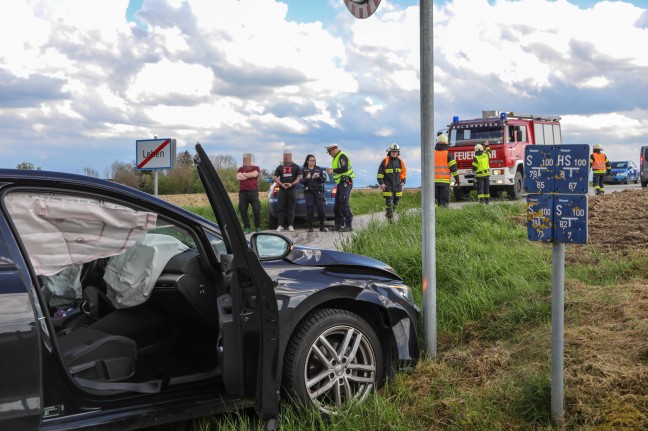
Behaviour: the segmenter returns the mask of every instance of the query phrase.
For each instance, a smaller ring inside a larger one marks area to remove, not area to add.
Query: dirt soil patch
[[[640,190],[625,190],[608,194],[589,197],[588,229],[589,233],[588,243],[606,250],[648,252],[648,192],[645,188]]]

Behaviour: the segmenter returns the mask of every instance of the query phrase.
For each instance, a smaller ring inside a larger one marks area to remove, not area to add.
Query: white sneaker
[[[291,224],[288,228],[289,233],[290,232],[294,232],[294,229],[292,225]]]
[[[283,226],[280,225],[276,230],[278,232],[282,232],[284,230]]]

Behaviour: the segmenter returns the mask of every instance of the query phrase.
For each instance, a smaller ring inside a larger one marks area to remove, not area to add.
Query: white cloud
[[[368,173],[358,184],[373,183],[378,162],[389,142],[398,142],[413,174],[419,170],[420,110],[419,7],[404,8],[384,0],[375,15],[365,20],[354,19],[339,0],[325,3],[339,13],[334,22],[299,23],[285,19],[291,2],[304,0],[146,0],[138,18],[147,25],[139,28],[126,21],[127,0],[16,0],[0,14],[0,23],[9,37],[0,38],[0,147],[8,167],[31,157],[48,157],[49,168],[71,170],[84,162],[71,164],[68,147],[81,141],[88,150],[110,147],[115,159],[132,158],[134,140],[155,135],[175,136],[190,150],[196,140],[236,156],[242,147],[274,165],[283,148],[321,153],[324,143],[339,142],[349,152],[359,173]],[[623,1],[602,1],[583,9],[566,0],[458,0],[434,3],[434,130],[444,127],[452,116],[477,117],[483,109],[562,114],[565,141],[590,143],[606,141],[610,151],[632,154],[626,149],[648,141],[648,49],[648,29],[634,26],[648,10]]]

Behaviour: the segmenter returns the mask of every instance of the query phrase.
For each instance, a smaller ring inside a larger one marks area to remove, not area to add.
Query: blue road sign
[[[553,238],[554,242],[563,243],[570,243],[585,244],[587,241],[588,204],[587,195],[568,195],[553,195]]]
[[[569,194],[588,194],[589,165],[589,145],[562,145],[560,146],[555,146],[554,162],[554,190],[556,193]]]
[[[527,217],[528,239],[532,241],[553,242],[553,195],[547,194],[532,194],[527,196],[527,200],[528,208]]]
[[[524,171],[525,175],[524,182],[524,190],[528,193],[552,193],[554,184],[554,161],[555,146],[543,145],[529,145],[525,147]]]

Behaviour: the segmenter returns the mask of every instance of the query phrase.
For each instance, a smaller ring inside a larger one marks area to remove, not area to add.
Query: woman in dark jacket
[[[309,226],[308,232],[313,232],[313,223],[314,207],[316,206],[320,224],[320,231],[325,232],[329,229],[324,228],[325,214],[324,210],[325,198],[323,192],[323,183],[327,180],[323,169],[316,165],[316,160],[313,154],[309,154],[306,158],[303,166],[301,183],[304,185],[304,194],[307,212],[307,219]]]

